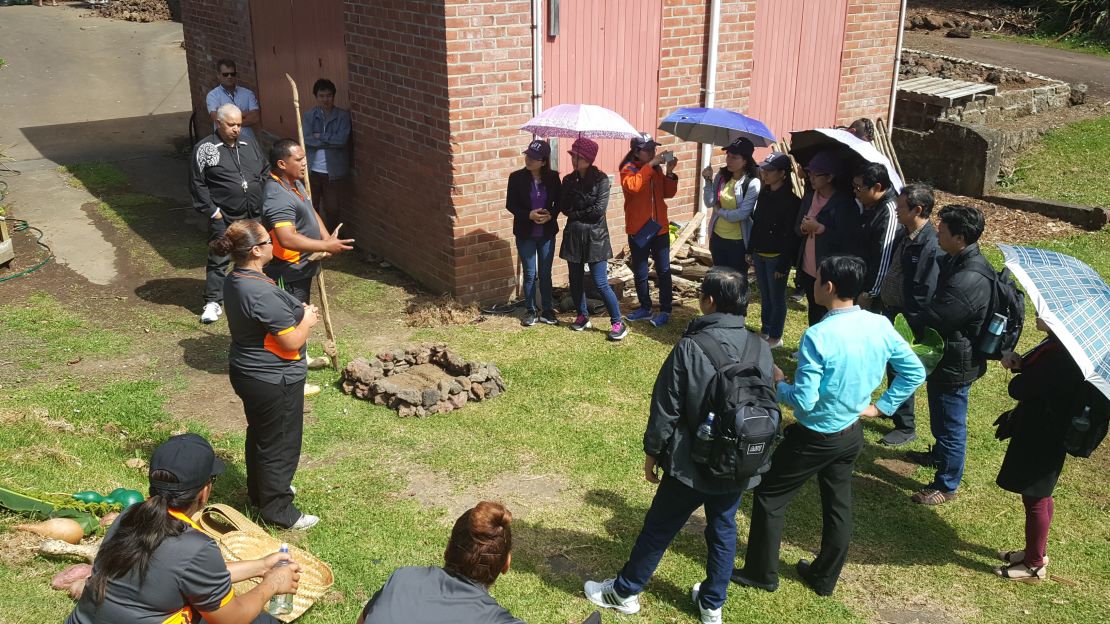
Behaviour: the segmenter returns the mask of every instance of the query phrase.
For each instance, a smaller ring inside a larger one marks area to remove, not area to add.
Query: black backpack
[[[973,264],[971,269],[987,278],[991,285],[991,294],[984,322],[977,336],[970,337],[974,351],[980,357],[992,360],[1000,360],[1003,352],[1016,350],[1023,329],[1025,309],[1024,294],[1019,290],[1007,268],[997,272]],[[1001,341],[998,348],[983,350],[983,344],[988,341],[989,328],[996,313],[1008,318],[1006,324],[1002,331]]]
[[[1088,458],[1095,451],[1106,436],[1110,422],[1110,400],[1098,389],[1089,382],[1084,382],[1082,386],[1085,398],[1079,410],[1072,416],[1065,434],[1065,447],[1069,455],[1081,458]]]
[[[764,377],[758,367],[759,343],[751,332],[744,328],[745,341],[740,360],[736,361],[728,356],[717,341],[706,333],[698,333],[691,336],[714,365],[716,372],[708,384],[700,411],[702,421],[691,423],[694,436],[691,457],[708,478],[721,482],[742,483],[769,470],[772,452],[781,435],[781,414],[772,382]],[[699,438],[698,431],[711,411],[715,416],[710,428],[710,439]]]

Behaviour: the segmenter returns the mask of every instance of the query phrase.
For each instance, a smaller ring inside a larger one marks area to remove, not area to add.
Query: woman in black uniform
[[[262,272],[273,255],[272,240],[260,223],[252,219],[232,223],[224,236],[210,243],[212,252],[231,256],[235,265],[224,283],[224,305],[232,340],[229,355],[230,381],[243,403],[247,420],[246,451],[248,498],[265,522],[285,528],[305,530],[319,523],[319,517],[303,513],[293,504],[294,493],[291,484],[300,457],[303,423],[303,388],[306,376],[305,344],[312,327],[318,322],[317,307],[301,302],[280,288]]]
[[[287,553],[274,553],[262,559],[225,563],[217,545],[190,518],[207,504],[214,479],[225,469],[205,439],[191,433],[172,437],[156,449],[150,459],[149,499],[124,511],[107,532],[95,560],[92,573],[73,612],[65,624],[183,624],[202,621],[212,624],[276,624],[280,622],[262,610],[275,594],[296,593],[300,568]],[[237,596],[231,584],[247,579],[261,577],[261,583],[246,593]],[[275,568],[283,560],[289,564]]]

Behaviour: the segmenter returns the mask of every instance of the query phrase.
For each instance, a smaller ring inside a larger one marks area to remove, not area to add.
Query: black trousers
[[[895,429],[900,430],[915,432],[916,428],[915,421],[915,394],[911,394],[902,404],[897,407],[895,411],[890,417],[893,422]],[[901,309],[895,309],[883,307],[882,314],[892,322],[893,324],[897,315],[903,312]],[[888,387],[896,376],[892,367],[887,365],[887,377]]]
[[[816,303],[814,297],[814,286],[817,280],[803,271],[798,270],[796,281],[798,285],[805,293],[807,300],[807,308],[808,322],[809,326],[813,326],[822,320],[828,310],[824,307]]]
[[[273,384],[233,374],[230,379],[234,390],[243,402],[247,423],[245,456],[247,468],[248,499],[267,523],[287,528],[293,525],[302,515],[293,502],[294,496],[290,486],[298,466],[302,442],[304,396],[304,380],[285,384]]]
[[[796,423],[787,428],[784,440],[774,452],[770,469],[754,492],[754,501],[743,576],[758,586],[773,590],[777,588],[779,555],[786,508],[804,483],[816,474],[822,502],[823,527],[820,552],[809,568],[814,590],[832,592],[845,562],[853,528],[851,480],[855,461],[863,446],[862,427],[858,421],[839,433],[827,435],[814,432]]]
[[[209,251],[206,264],[205,303],[214,302],[223,303],[223,286],[230,262],[230,256],[218,256]],[[208,243],[222,237],[232,222],[222,215],[219,219],[208,219]]]
[[[311,296],[312,278],[305,279],[293,282],[284,281],[284,290],[294,296],[302,303],[310,303]]]

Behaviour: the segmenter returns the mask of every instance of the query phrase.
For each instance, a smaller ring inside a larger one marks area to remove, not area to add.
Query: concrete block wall
[[[344,214],[360,247],[378,253],[436,293],[451,292],[454,286],[453,225],[451,152],[452,131],[448,113],[448,32],[445,22],[445,3],[441,0],[375,0],[371,2],[346,2],[345,20],[353,136],[354,195]]]
[[[222,58],[230,58],[236,62],[238,84],[251,89],[257,93],[257,87],[249,5],[248,0],[205,0],[180,3],[190,92],[196,117],[196,128],[199,138],[211,133],[211,125],[206,122],[208,116],[205,98],[207,93],[219,84],[215,62]]]

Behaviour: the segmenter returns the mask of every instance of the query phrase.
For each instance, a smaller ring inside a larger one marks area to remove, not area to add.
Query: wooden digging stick
[[[324,352],[330,359],[333,369],[338,370],[338,353],[333,326],[330,316],[330,311],[322,263],[317,272],[317,282],[320,293],[320,306],[323,316],[327,339],[324,345]],[[298,89],[295,81],[287,72],[286,77],[291,86],[299,144],[304,150],[305,144]],[[308,168],[306,167],[304,171],[303,181],[305,189],[310,201],[312,196]],[[318,220],[318,225],[324,237],[328,234],[324,223]]]

